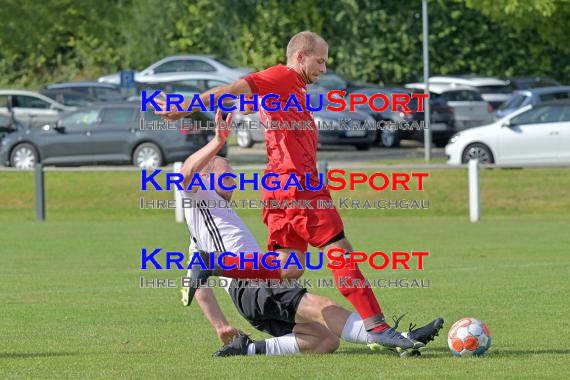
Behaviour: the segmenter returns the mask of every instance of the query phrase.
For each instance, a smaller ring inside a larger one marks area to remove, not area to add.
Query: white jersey
[[[190,235],[191,243],[190,247],[192,251],[195,248],[209,252],[232,252],[236,254],[240,252],[261,252],[258,244],[251,232],[240,217],[235,212],[232,208],[201,208],[193,207],[191,208],[184,208],[185,217]],[[180,191],[182,198],[190,198],[195,202],[207,206],[209,201],[219,202],[225,200],[214,190],[203,190],[199,188],[195,193]],[[209,178],[203,178],[204,185],[209,189]]]

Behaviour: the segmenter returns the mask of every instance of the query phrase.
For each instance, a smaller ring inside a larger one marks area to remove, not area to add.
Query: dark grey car
[[[150,130],[141,129],[141,118],[147,121],[157,121],[162,120],[151,111],[140,113],[140,103],[131,102],[116,104],[99,104],[66,114],[54,125],[46,125],[41,128],[21,128],[17,131],[9,134],[2,140],[0,148],[0,159],[3,164],[23,169],[30,169],[39,161],[45,164],[64,165],[94,164],[100,163],[127,164],[131,163],[141,168],[155,168],[164,164],[183,160],[207,143],[215,131],[181,129],[179,121],[175,130]],[[191,116],[194,121],[201,121],[204,126],[207,121],[213,120],[213,115],[209,113],[196,113]],[[227,147],[223,148],[222,155],[227,154]]]

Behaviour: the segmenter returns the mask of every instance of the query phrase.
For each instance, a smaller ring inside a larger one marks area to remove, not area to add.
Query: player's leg
[[[326,252],[335,248],[334,255],[344,255],[346,263],[344,267],[332,270],[338,289],[352,304],[360,315],[364,322],[364,326],[369,333],[367,337],[369,347],[374,350],[380,349],[387,349],[394,350],[400,353],[421,348],[425,346],[423,343],[406,338],[395,329],[389,326],[385,319],[371,287],[361,285],[365,282],[365,278],[357,265],[352,270],[350,267],[350,259],[349,254],[352,250],[352,246],[343,233],[335,238],[322,248]],[[352,283],[356,280],[356,284]]]
[[[296,318],[296,323],[304,323],[315,322],[327,327],[330,331],[343,340],[353,343],[362,344],[368,344],[368,333],[365,328],[363,320],[359,315],[344,308],[329,298],[309,293],[306,293],[302,298],[297,309]],[[426,344],[433,340],[443,326],[443,318],[438,318],[424,326],[417,328],[411,324],[408,332],[401,334],[413,339]]]
[[[292,333],[283,336],[254,341],[246,335],[242,334],[238,335],[228,344],[222,347],[214,356],[223,357],[241,355],[255,355],[278,356],[290,355],[298,353],[331,353],[338,349],[340,342],[337,336],[321,324],[315,323],[303,323],[294,325]]]

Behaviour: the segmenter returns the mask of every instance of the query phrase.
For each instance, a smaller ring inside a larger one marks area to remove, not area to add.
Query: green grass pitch
[[[185,251],[188,244],[185,225],[174,223],[172,210],[137,210],[139,196],[169,199],[172,194],[139,194],[136,173],[46,173],[48,220],[44,223],[33,222],[33,175],[24,173],[0,173],[0,258],[0,378],[248,378],[352,378],[566,378],[570,368],[570,324],[568,295],[570,291],[570,217],[568,195],[570,180],[565,171],[490,171],[484,173],[483,190],[484,217],[482,223],[472,224],[467,221],[465,172],[446,171],[434,172],[423,196],[417,193],[407,198],[431,199],[430,211],[379,211],[354,210],[343,212],[347,233],[355,248],[366,252],[400,250],[430,250],[424,271],[375,271],[363,265],[364,274],[370,278],[429,278],[430,289],[374,289],[387,316],[408,312],[403,327],[409,322],[422,324],[439,315],[447,319],[444,331],[419,358],[402,359],[388,354],[371,353],[365,346],[343,343],[337,353],[329,355],[299,355],[291,357],[244,357],[217,359],[210,356],[221,345],[197,305],[185,309],[180,303],[177,289],[139,289],[139,278],[180,278],[184,271],[140,271],[140,251],[141,247]],[[446,333],[452,322],[467,315],[485,320],[494,338],[490,351],[482,358],[454,358],[447,349]],[[218,298],[231,323],[259,339],[267,336],[252,329],[236,312],[228,296],[217,288]],[[257,210],[241,213],[261,243],[266,235]],[[329,296],[346,307],[350,306],[335,289],[312,289],[315,293]],[[332,278],[328,268],[305,274],[311,278]],[[539,175],[543,190],[530,179]]]

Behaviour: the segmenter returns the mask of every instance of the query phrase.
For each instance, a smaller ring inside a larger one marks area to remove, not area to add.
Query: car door
[[[562,115],[560,119],[559,134],[559,148],[557,160],[559,162],[566,163],[570,163],[570,105],[563,106]]]
[[[121,161],[130,159],[129,144],[137,130],[140,120],[135,120],[135,115],[139,115],[137,107],[127,106],[121,107],[117,106],[111,107],[103,107],[99,116],[99,122],[93,129],[91,148],[94,154],[99,160],[108,161]]]
[[[39,126],[43,124],[52,123],[58,119],[60,110],[56,108],[52,103],[50,103],[43,99],[34,96],[26,95],[12,95],[12,104],[15,116],[30,123],[33,126]]]
[[[47,158],[54,159],[58,161],[75,162],[81,162],[88,161],[91,154],[92,131],[94,126],[98,120],[99,108],[91,108],[67,114],[58,124],[58,128],[49,128],[41,136],[44,154]]]
[[[540,106],[518,115],[510,119],[510,125],[500,128],[498,135],[499,157],[500,163],[518,163],[522,162],[539,163],[546,163],[553,162],[557,159],[560,140],[560,125],[559,121],[561,116],[562,107],[554,105]]]

